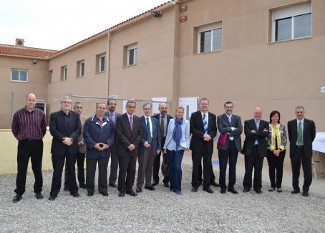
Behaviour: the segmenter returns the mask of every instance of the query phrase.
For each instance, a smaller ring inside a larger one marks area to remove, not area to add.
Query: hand
[[[149,148],[150,146],[150,145],[147,141],[144,143],[144,147]]]
[[[204,134],[203,137],[204,141],[210,141],[211,140],[211,136],[208,134]]]
[[[157,150],[156,152],[157,156],[160,152],[160,150]]]
[[[68,137],[64,137],[62,142],[66,145],[69,146],[73,144],[73,143],[72,139]]]
[[[256,133],[256,131],[255,130],[251,130],[251,133]]]
[[[237,129],[238,128],[232,127],[231,128],[232,132],[233,131]]]
[[[134,144],[130,144],[128,147],[129,151],[132,151],[136,149],[134,148],[136,148]]]
[[[104,147],[103,143],[96,143],[94,146],[94,148],[98,150],[98,151],[102,151]],[[101,145],[103,146],[100,146]]]
[[[280,150],[275,150],[273,151],[274,155],[279,156],[280,152]]]

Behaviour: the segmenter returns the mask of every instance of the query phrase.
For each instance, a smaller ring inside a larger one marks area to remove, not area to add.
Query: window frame
[[[29,79],[28,69],[22,69],[16,68],[12,68],[11,70],[10,81],[15,82],[21,82],[26,83],[30,80]],[[13,79],[13,71],[17,71],[18,73],[18,79],[16,80]],[[21,77],[21,73],[24,72],[26,73],[26,80],[22,80]]]
[[[85,60],[81,60],[77,62],[77,77],[79,78],[84,77],[85,73]]]
[[[103,53],[96,55],[96,72],[101,73],[106,71],[107,64],[106,63],[106,53]]]
[[[127,66],[133,66],[138,64],[138,44],[136,43],[134,43],[124,47],[125,53],[124,58],[125,56],[125,60],[124,65]],[[131,52],[133,52],[132,55],[132,57],[131,56]],[[131,64],[131,60],[132,58],[132,63]]]
[[[67,65],[63,65],[65,66],[61,66],[60,80],[63,81],[67,81],[68,74]]]
[[[198,27],[197,28],[196,30],[197,44],[196,43],[197,48],[196,50],[197,54],[203,54],[215,52],[220,51],[222,50],[223,34],[223,29],[222,22],[218,22],[216,23],[215,23]],[[202,33],[211,31],[211,36],[210,41],[211,41],[209,50],[203,51],[201,53],[201,37]],[[214,50],[213,48],[214,42],[214,35],[213,30],[220,30],[221,32],[220,47]]]

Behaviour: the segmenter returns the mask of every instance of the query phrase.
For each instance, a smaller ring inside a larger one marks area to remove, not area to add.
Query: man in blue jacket
[[[95,115],[87,119],[84,126],[84,130],[83,134],[86,145],[87,152],[86,155],[86,184],[88,193],[87,196],[93,196],[94,192],[94,182],[97,163],[98,163],[99,173],[98,180],[98,187],[99,193],[104,196],[108,196],[107,187],[107,170],[109,159],[110,153],[110,149],[114,142],[114,123],[105,116],[106,108],[106,103],[97,103]]]

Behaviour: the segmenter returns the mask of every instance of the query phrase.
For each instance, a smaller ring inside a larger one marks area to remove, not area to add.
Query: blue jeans
[[[183,150],[177,151],[171,151],[167,150],[167,158],[169,165],[169,170],[170,186],[170,190],[176,192],[181,192],[181,188],[182,172],[181,165],[183,157],[184,152]]]

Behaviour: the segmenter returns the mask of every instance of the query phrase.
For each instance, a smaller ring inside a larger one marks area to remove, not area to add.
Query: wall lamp
[[[33,64],[37,64],[37,59],[34,58],[32,61]]]
[[[157,11],[151,10],[150,12],[153,17],[160,17],[164,14],[163,13],[162,11]]]

